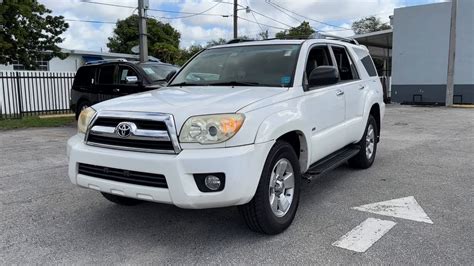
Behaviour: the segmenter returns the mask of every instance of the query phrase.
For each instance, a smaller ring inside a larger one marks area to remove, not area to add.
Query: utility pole
[[[234,0],[233,9],[233,29],[234,39],[237,39],[238,37],[238,24],[237,26],[238,21],[238,17],[237,13],[238,9],[238,0]]]
[[[448,66],[447,77],[446,100],[446,106],[453,106],[454,88],[454,82],[455,66],[456,34],[456,30],[457,8],[458,0],[452,0],[451,12],[450,35],[449,43]]]
[[[139,24],[139,56],[140,62],[147,62],[148,60],[148,51],[147,34],[146,15],[145,10],[148,9],[149,5],[149,1],[147,0],[138,0],[138,4]]]

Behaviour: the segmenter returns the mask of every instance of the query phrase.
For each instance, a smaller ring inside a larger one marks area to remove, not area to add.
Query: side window
[[[126,78],[129,77],[133,76],[138,78],[138,76],[137,72],[130,67],[126,66],[120,66],[119,69],[119,84],[127,84],[127,82]]]
[[[100,70],[98,82],[99,84],[103,84],[105,85],[114,83],[114,77],[115,65],[107,65],[109,66],[104,66],[100,68]]]
[[[345,48],[341,47],[333,46],[332,48],[337,65],[339,72],[341,81],[344,81],[358,79],[359,77],[357,73],[356,69]]]
[[[95,83],[95,75],[96,67],[81,67],[76,74],[75,78],[74,85],[79,86],[87,86],[91,85]]]
[[[361,59],[361,61],[369,75],[369,76],[373,77],[374,76],[378,76],[377,71],[371,58],[369,55],[368,55]]]
[[[312,48],[309,53],[306,66],[304,80],[304,86],[308,86],[308,78],[313,70],[318,67],[321,66],[333,66],[334,64],[332,61],[331,56],[329,50],[327,46],[317,46],[313,48]]]

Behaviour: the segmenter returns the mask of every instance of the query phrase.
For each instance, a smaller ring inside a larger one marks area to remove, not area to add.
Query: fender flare
[[[305,129],[305,124],[303,120],[301,120],[301,115],[294,110],[285,110],[272,114],[265,118],[258,128],[254,143],[257,144],[276,140],[287,133],[294,132],[299,136],[300,151],[296,151],[299,158],[301,171],[304,172],[307,170],[310,156],[310,141],[307,136],[309,136]]]

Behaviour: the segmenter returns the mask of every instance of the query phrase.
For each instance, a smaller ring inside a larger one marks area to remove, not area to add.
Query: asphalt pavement
[[[151,263],[182,264],[299,264],[472,264],[474,240],[474,109],[459,109],[394,106],[388,106],[383,124],[381,140],[373,167],[367,170],[355,170],[343,166],[309,183],[303,183],[300,205],[292,226],[282,234],[274,236],[260,235],[248,230],[236,208],[227,208],[204,210],[187,210],[167,205],[147,203],[132,207],[117,206],[107,201],[97,192],[72,186],[67,176],[66,141],[77,130],[72,127],[0,131],[0,264],[97,264],[110,263],[133,264]],[[355,252],[332,245],[335,241],[370,217],[397,223],[365,252]],[[400,198],[413,196],[434,224],[425,223],[359,211],[350,208],[366,204]]]

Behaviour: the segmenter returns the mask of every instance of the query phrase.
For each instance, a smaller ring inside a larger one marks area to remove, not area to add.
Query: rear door
[[[116,75],[117,69],[116,64],[106,64],[99,67],[97,82],[95,87],[98,94],[99,101],[104,101],[119,96],[116,90]]]

